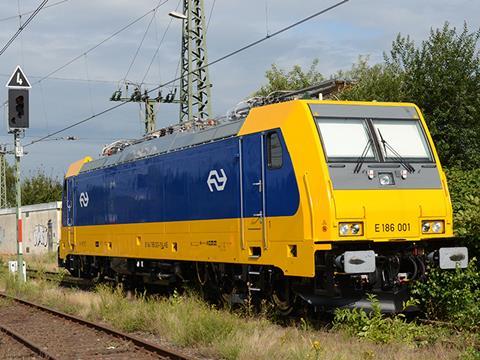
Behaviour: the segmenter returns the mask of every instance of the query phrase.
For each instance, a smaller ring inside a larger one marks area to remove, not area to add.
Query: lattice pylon
[[[8,206],[7,201],[7,196],[6,191],[7,193],[6,180],[6,163],[5,154],[1,148],[0,150],[0,208],[5,208]]]
[[[182,42],[181,53],[181,73],[180,96],[180,122],[191,120],[195,117],[202,119],[208,118],[211,114],[211,84],[209,78],[207,64],[207,53],[204,8],[204,0],[184,0],[183,5],[183,12],[187,17],[183,22]]]

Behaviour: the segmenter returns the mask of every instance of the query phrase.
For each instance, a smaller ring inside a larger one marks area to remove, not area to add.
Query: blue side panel
[[[77,202],[75,221],[76,225],[91,225],[148,222],[227,218],[236,218],[240,216],[239,195],[239,174],[238,139],[233,138],[210,144],[158,156],[138,161],[79,175],[76,179],[75,198]],[[89,202],[87,206],[80,206],[80,193],[88,193]],[[208,183],[209,176],[214,170],[219,176],[211,176],[211,187]]]
[[[72,178],[73,226],[91,225],[219,219],[240,218],[239,138],[232,138],[115,166],[84,173]],[[277,170],[266,170],[267,200],[267,216],[287,216],[295,213],[299,204],[298,190],[290,158],[283,142],[284,152],[284,166]],[[260,165],[258,158],[261,148],[248,154],[253,163]],[[260,143],[261,134],[254,134],[254,143]],[[249,158],[243,158],[244,164],[248,164]],[[83,195],[83,202],[79,201]]]
[[[249,217],[256,216],[263,211],[263,205],[261,189],[262,176],[261,147],[261,134],[252,134],[242,138],[243,188],[244,217]]]
[[[191,151],[185,161],[188,165],[193,176],[188,178],[186,185],[188,197],[185,207],[189,210],[190,219],[236,218],[240,217],[239,192],[239,158],[238,139],[234,138],[233,139],[218,143],[199,147]],[[210,187],[207,183],[211,170],[217,171],[218,177],[213,174],[210,177]],[[182,220],[182,216],[175,216],[171,214],[169,219],[176,220]],[[172,183],[169,189],[174,189],[176,184]],[[223,173],[225,174],[226,182],[223,181]],[[222,191],[222,185],[225,185]]]
[[[299,206],[299,192],[291,158],[280,130],[277,130],[282,146],[283,163],[281,168],[277,169],[270,169],[266,165],[265,174],[266,202],[266,217],[279,216],[291,216],[295,214]],[[267,154],[266,143],[265,141],[265,154]]]

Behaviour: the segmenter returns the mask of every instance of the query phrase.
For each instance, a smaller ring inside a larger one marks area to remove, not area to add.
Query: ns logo
[[[214,192],[214,190],[219,191],[223,191],[226,185],[227,181],[227,177],[225,173],[224,169],[220,169],[221,176],[217,170],[211,170],[209,173],[207,180],[207,184],[209,188],[210,192]]]
[[[80,208],[81,207],[88,207],[89,201],[89,197],[88,192],[82,192],[79,197]]]

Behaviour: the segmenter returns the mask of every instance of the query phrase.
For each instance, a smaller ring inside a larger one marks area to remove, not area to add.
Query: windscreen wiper
[[[385,157],[387,157],[387,148],[392,154],[393,152],[394,156],[390,158],[400,163],[409,173],[413,173],[415,172],[415,168],[404,158],[389,144],[387,142],[383,137],[380,130],[378,129],[377,129],[379,134],[382,145],[383,145]]]
[[[370,149],[372,145],[372,141],[373,140],[369,139],[362,152],[360,156],[357,160],[357,161],[356,165],[354,169],[354,173],[359,173]]]

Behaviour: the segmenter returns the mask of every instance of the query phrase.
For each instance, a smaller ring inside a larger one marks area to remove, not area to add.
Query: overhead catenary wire
[[[63,137],[52,138],[48,139],[55,140],[81,141],[86,140],[97,141],[101,142],[106,141],[113,141],[118,140],[118,137],[107,137],[109,136],[100,137],[92,136],[94,137],[88,136],[77,137],[75,136],[61,136]],[[9,139],[11,139],[11,135],[9,134],[0,134],[0,139],[4,138]],[[24,138],[27,139],[34,139],[38,137],[31,135],[30,135],[25,135]],[[2,143],[0,140],[0,150],[1,148]],[[9,144],[5,142],[5,145],[11,145]]]
[[[114,84],[118,84],[118,80],[106,79],[96,79],[92,78],[90,79],[80,78],[58,77],[53,77],[53,76],[48,79],[53,80],[64,81],[79,82],[92,82],[109,84],[113,83]],[[29,78],[38,79],[42,78],[44,76],[36,75],[29,75]],[[0,73],[0,77],[3,77],[10,78],[12,74]],[[150,85],[154,85],[154,83],[144,83]]]
[[[90,105],[92,115],[93,113],[94,115],[93,98],[91,86],[91,85],[90,81],[87,81],[88,92]],[[85,65],[85,71],[87,78],[88,80],[90,76],[89,74],[88,59],[86,53],[84,57]]]
[[[132,21],[115,32],[100,42],[90,48],[84,52],[73,58],[66,63],[52,71],[46,75],[39,77],[39,79],[33,82],[31,86],[36,85],[47,79],[52,78],[58,80],[88,81],[87,82],[93,81],[100,82],[100,80],[88,80],[60,78],[55,78],[51,76],[62,70],[71,64],[85,56],[108,41],[135,24],[140,21],[151,13],[156,11],[160,7],[170,0],[165,0],[159,4],[155,7],[141,16]],[[25,27],[30,20],[34,14],[24,23],[23,28]],[[1,106],[6,106],[9,100],[5,100]],[[101,81],[104,82],[112,82],[116,84],[119,82],[117,81]],[[47,0],[43,1],[46,3]],[[34,78],[34,76],[31,77]]]
[[[45,97],[43,85],[41,82],[39,85],[41,93],[41,98],[43,114],[46,125],[46,128],[49,129],[49,124],[47,112],[45,104]]]
[[[159,33],[158,16],[155,16],[154,20],[155,36],[155,43],[158,44],[159,42]],[[162,63],[160,58],[158,56],[157,61],[158,69],[158,79],[157,83],[161,83],[162,79],[161,75],[162,73]]]
[[[164,33],[163,34],[161,39],[153,55],[145,73],[143,77],[142,76],[141,84],[144,84],[147,77],[158,53],[163,42],[170,27],[173,20],[171,18]]]
[[[145,30],[141,40],[138,46],[130,63],[126,73],[123,80],[126,81],[129,74],[137,58],[145,39],[156,16],[156,12],[154,11],[150,20]]]
[[[209,28],[212,17],[216,2],[216,0],[213,0],[213,1],[209,14],[206,27],[205,32],[207,33]]]
[[[21,61],[22,67],[23,67],[25,63],[24,58],[24,52],[23,35],[20,35],[20,49]],[[22,20],[21,9],[20,0],[17,0],[18,15],[19,27],[19,29],[22,25]]]
[[[265,24],[266,34],[268,37],[269,31],[269,15],[268,0],[265,0]]]
[[[171,26],[173,19],[174,18],[170,18],[169,22],[158,44],[149,64],[145,73],[143,77],[142,76],[141,85],[145,84],[145,79],[146,79],[153,64],[155,60],[169,30]],[[181,4],[182,0],[179,0],[175,9],[175,11],[177,11]]]
[[[47,3],[49,1],[47,0],[43,0],[42,2],[32,14],[27,19],[19,28],[15,34],[11,37],[0,51],[0,56],[2,55],[15,40],[20,34],[35,17]]]
[[[150,14],[154,12],[160,7],[168,2],[170,0],[165,0],[159,4],[152,9],[142,15],[119,29],[109,36],[80,54],[76,56],[59,67],[50,72],[32,84],[33,85],[37,84],[47,79],[56,73],[62,70],[76,61],[80,59],[87,54],[93,51],[116,36],[148,16]]]
[[[183,75],[186,76],[199,70],[213,65],[218,63],[238,54],[259,44],[269,39],[287,31],[312,19],[328,12],[350,1],[351,0],[342,0],[332,5],[317,12],[281,29],[276,31],[271,34],[250,43],[216,59],[200,67],[193,70],[190,73]],[[32,141],[24,146],[27,147],[45,140],[49,138],[72,128],[80,125],[114,110],[132,101],[133,100],[126,100],[108,108],[107,108],[100,112],[77,122],[71,124],[63,128]],[[183,77],[177,77],[149,90],[147,94],[158,90],[161,88],[176,82]]]
[[[25,12],[17,15],[7,16],[9,17],[0,18],[0,22],[2,22],[10,20],[17,19],[18,17],[22,17],[30,14],[34,12],[36,10],[32,10],[32,11]],[[63,0],[44,6],[43,9],[45,9],[53,7],[69,1],[70,0]]]

